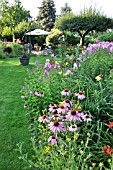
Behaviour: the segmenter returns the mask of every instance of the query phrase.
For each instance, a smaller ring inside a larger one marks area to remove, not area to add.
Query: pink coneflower
[[[66,116],[69,121],[78,121],[76,120],[80,121],[81,121],[81,120],[76,111],[77,110],[73,110],[69,111],[67,116]]]
[[[51,142],[52,146],[53,145],[57,143],[57,138],[55,136],[51,136],[48,138],[48,142],[52,141]]]
[[[84,118],[84,112],[83,114],[82,110],[78,110],[77,112],[76,110],[77,115],[82,118]]]
[[[62,116],[62,120],[63,122],[67,122],[67,117],[66,116]]]
[[[85,99],[85,96],[83,92],[78,92],[80,93],[75,93],[75,96],[79,97],[77,98],[81,100]]]
[[[49,106],[50,108],[54,106],[57,107],[57,105],[55,104],[50,104]]]
[[[61,105],[60,106],[57,110],[58,114],[59,113],[65,114],[66,113],[66,109],[64,105],[63,104]]]
[[[40,117],[39,117],[38,121],[40,122],[44,122],[42,123],[46,122],[50,122],[50,118],[48,116],[44,115]]]
[[[87,114],[85,114],[82,118],[84,119],[82,120],[89,122],[87,121],[92,121],[91,117],[92,118],[93,117]]]
[[[51,118],[55,120],[61,120],[63,118],[58,114],[54,114]]]
[[[72,75],[74,73],[70,71],[72,70],[67,70],[66,73],[66,75]]]
[[[49,125],[48,123],[48,126],[52,132],[59,132],[63,130],[64,132],[66,129],[66,127],[62,124],[64,123],[62,123],[57,120],[55,120],[55,121],[50,123]]]
[[[57,113],[57,107],[55,106],[53,106],[49,108],[49,112],[56,113]]]
[[[35,94],[37,96],[41,96],[40,92],[38,91],[36,91]]]
[[[66,107],[70,108],[72,106],[72,102],[68,99],[67,99],[61,103]]]
[[[32,91],[30,91],[30,95],[33,95],[35,93]]]
[[[70,92],[71,93],[68,89],[66,89],[62,91],[61,94],[63,96],[70,96]]]
[[[77,126],[76,125],[72,125],[69,127],[69,131],[73,132],[77,131]]]
[[[69,58],[69,54],[66,54],[66,58]]]
[[[28,104],[24,104],[24,108],[27,108],[28,106]]]

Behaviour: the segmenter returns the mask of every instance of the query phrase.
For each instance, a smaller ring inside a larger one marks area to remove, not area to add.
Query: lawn
[[[26,115],[25,109],[24,109],[21,97],[20,91],[22,87],[24,84],[25,79],[28,75],[26,70],[27,68],[31,69],[34,65],[34,64],[37,59],[42,63],[45,61],[46,57],[32,57],[30,60],[30,65],[28,66],[24,66],[20,65],[18,58],[8,59],[0,60],[0,90],[0,111],[1,115],[0,122],[0,146],[1,150],[0,155],[0,169],[3,170],[22,170],[24,166],[24,162],[18,159],[19,155],[19,154],[15,149],[18,147],[16,146],[19,142],[23,142],[23,144],[25,152],[30,152],[31,144],[30,137],[30,133],[28,129],[29,124],[29,120]]]

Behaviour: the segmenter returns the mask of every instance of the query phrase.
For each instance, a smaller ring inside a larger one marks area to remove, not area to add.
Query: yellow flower
[[[47,147],[46,145],[45,150],[47,154],[50,150],[50,147],[48,146]]]
[[[84,151],[82,150],[80,150],[80,154],[83,155],[84,153]]]
[[[81,145],[82,144],[85,142],[81,141]]]
[[[78,110],[81,110],[81,106],[78,106]]]
[[[65,65],[66,67],[68,64],[68,62],[66,62]]]
[[[64,102],[59,102],[59,106],[60,108],[63,104],[62,103]]]
[[[108,162],[111,163],[111,159],[108,159]]]
[[[55,60],[55,64],[58,64],[57,60],[56,62]]]
[[[59,73],[61,76],[62,72],[62,71],[60,71]]]
[[[74,140],[77,140],[78,138],[78,134],[74,134]]]
[[[69,142],[72,140],[69,138],[65,139]]]
[[[101,161],[99,164],[99,167],[102,167],[103,165],[103,163]]]
[[[94,78],[98,81],[102,80],[101,79],[100,75],[99,75]]]
[[[77,104],[74,104],[74,108],[77,108]]]

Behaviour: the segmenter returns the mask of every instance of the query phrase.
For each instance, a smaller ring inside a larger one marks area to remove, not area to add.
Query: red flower
[[[112,128],[113,126],[113,122],[109,122],[109,125],[108,123],[109,128]]]
[[[104,146],[104,149],[101,151],[106,153],[106,156],[111,155],[111,154],[113,151],[113,150],[111,150],[110,146]]]

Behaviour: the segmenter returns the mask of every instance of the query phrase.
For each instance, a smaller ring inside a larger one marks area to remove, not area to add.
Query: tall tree
[[[41,6],[40,8],[39,6],[39,12],[37,18],[38,23],[42,26],[43,29],[47,30],[51,30],[53,28],[56,17],[55,12],[56,14],[56,10],[55,5],[53,0],[43,0]]]
[[[109,18],[105,17],[107,16],[102,15],[94,10],[93,11],[90,7],[89,12],[88,9],[76,16],[72,15],[71,15],[68,13],[67,15],[63,16],[56,20],[55,24],[55,28],[59,29],[63,31],[67,30],[68,31],[74,32],[78,32],[78,33],[80,37],[80,45],[82,46],[84,45],[85,37],[90,31],[94,31],[93,30],[102,32],[105,31],[110,28],[113,28],[113,19]]]
[[[64,7],[61,7],[60,13],[62,13],[60,15],[62,16],[68,13],[72,12],[72,10],[68,3],[66,2],[64,5]]]

